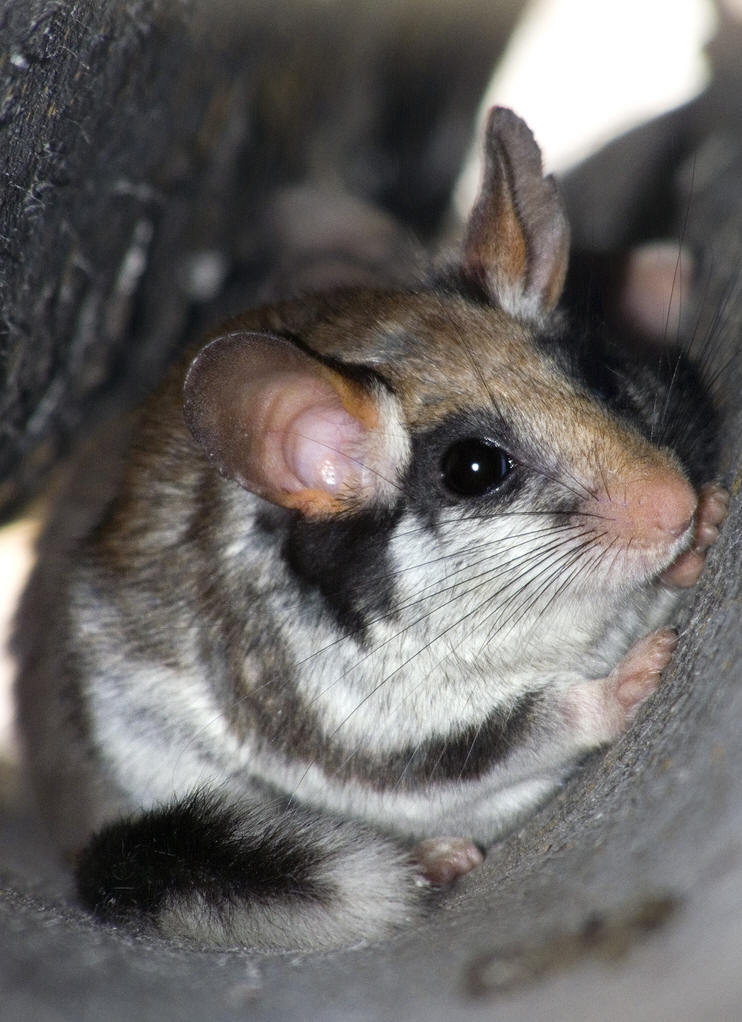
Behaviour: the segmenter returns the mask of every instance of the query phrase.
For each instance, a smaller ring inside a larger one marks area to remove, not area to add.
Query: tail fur
[[[284,801],[232,803],[210,792],[197,792],[183,799],[107,826],[93,837],[78,861],[76,876],[81,901],[98,916],[112,922],[152,926],[168,937],[190,940],[202,946],[317,950],[382,939],[423,911],[426,892],[415,882],[415,870],[401,846],[359,823],[332,819]]]

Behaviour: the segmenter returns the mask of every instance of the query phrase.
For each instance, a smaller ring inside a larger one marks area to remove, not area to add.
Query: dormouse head
[[[404,291],[348,290],[309,300],[302,316],[289,306],[276,307],[271,315],[234,320],[194,358],[185,381],[185,417],[193,435],[220,472],[262,498],[296,512],[308,521],[329,521],[363,512],[388,513],[412,500],[418,513],[434,519],[437,506],[475,506],[480,516],[514,505],[520,513],[555,510],[601,521],[600,544],[631,548],[638,579],[651,578],[688,530],[696,499],[674,456],[650,441],[652,404],[616,414],[564,356],[557,309],[566,276],[570,230],[554,180],[543,174],[540,151],[526,125],[509,110],[494,108],[487,121],[483,183],[466,227],[459,256],[449,273],[426,287]],[[271,330],[255,329],[267,321]]]
[[[256,332],[235,321],[200,351],[189,368],[184,389],[185,418],[194,436],[222,473],[263,498],[310,516],[323,516],[396,501],[399,480],[411,455],[411,430],[430,423],[471,389],[467,377],[485,371],[481,353],[509,335],[507,347],[531,326],[543,325],[558,302],[565,279],[569,242],[568,224],[553,178],[543,176],[540,152],[528,127],[508,109],[492,109],[486,131],[484,178],[451,279],[490,308],[488,316],[467,315],[467,305],[452,294],[357,291],[329,296],[320,313],[298,338],[293,331]],[[464,360],[458,379],[454,366]]]

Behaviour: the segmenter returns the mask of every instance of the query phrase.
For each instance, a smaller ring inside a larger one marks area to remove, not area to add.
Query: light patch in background
[[[15,664],[7,648],[14,610],[33,563],[33,550],[40,524],[34,519],[25,519],[0,530],[0,609],[0,762],[14,763],[17,759],[18,751],[13,729],[13,713],[11,695]]]
[[[561,173],[623,132],[692,98],[701,91],[710,77],[702,49],[713,33],[717,18],[709,0],[535,0],[531,1],[518,25],[486,93],[480,112],[480,123],[491,105],[509,106],[527,121],[543,151],[546,170]],[[455,195],[456,211],[464,219],[475,198],[481,175],[480,149],[477,145],[462,174]]]

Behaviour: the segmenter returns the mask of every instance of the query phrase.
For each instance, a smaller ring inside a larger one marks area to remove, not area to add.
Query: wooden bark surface
[[[281,184],[319,176],[388,208],[417,231],[435,224],[443,211],[469,137],[475,105],[520,3],[509,0],[493,18],[484,0],[470,0],[454,8],[427,0],[370,7],[357,1],[318,3],[308,0],[6,0],[0,10],[0,514],[8,514],[39,487],[50,466],[105,400],[108,411],[139,396],[201,323],[249,302],[272,257],[260,214],[270,196]]]

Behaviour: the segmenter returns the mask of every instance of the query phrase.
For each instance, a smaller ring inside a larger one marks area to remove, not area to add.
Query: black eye
[[[491,442],[476,438],[467,438],[453,444],[444,454],[441,462],[442,478],[445,485],[453,494],[466,497],[480,496],[499,486],[513,468],[513,462],[506,452]]]

